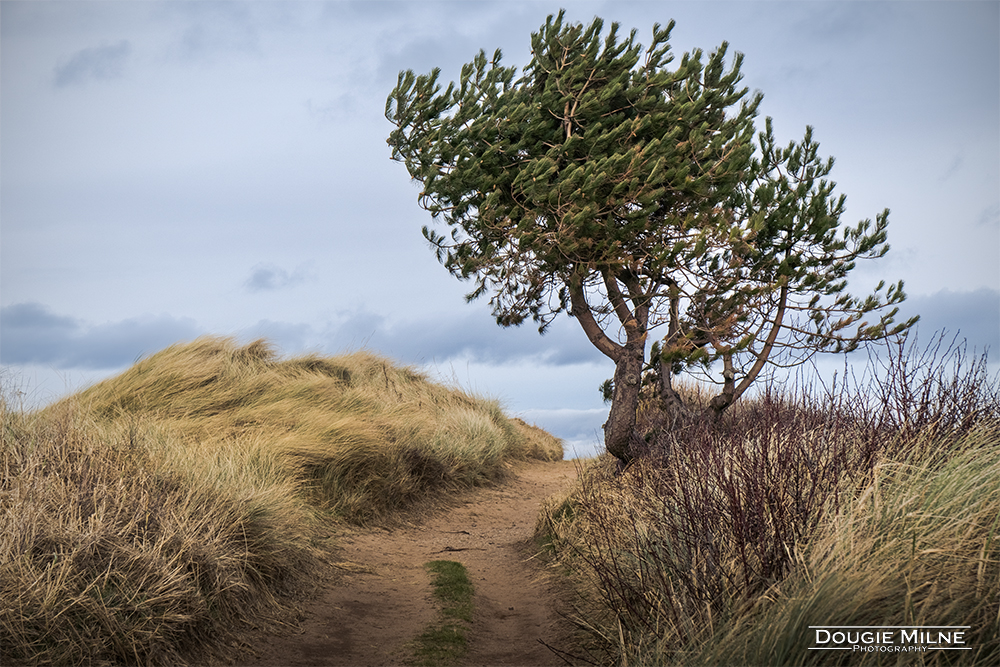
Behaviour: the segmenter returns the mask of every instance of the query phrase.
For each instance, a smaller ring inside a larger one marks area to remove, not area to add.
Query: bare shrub
[[[577,565],[588,580],[581,584],[592,604],[584,613],[584,623],[609,653],[639,655],[651,645],[683,664],[682,654],[735,623],[762,596],[772,595],[790,575],[802,573],[798,554],[867,488],[886,464],[904,464],[932,470],[945,465],[972,445],[993,453],[1000,435],[1000,386],[986,374],[985,358],[970,360],[961,346],[942,346],[940,338],[922,351],[901,345],[872,360],[879,365],[866,384],[841,382],[830,389],[799,388],[797,396],[768,390],[719,423],[700,422],[676,432],[660,421],[652,401],[641,414],[647,437],[642,458],[622,471],[607,461],[584,477],[578,490],[567,502],[573,513],[551,511],[538,528],[564,557]],[[997,558],[996,541],[986,542],[988,560]],[[983,535],[992,528],[976,525]],[[658,652],[657,664],[668,659]]]

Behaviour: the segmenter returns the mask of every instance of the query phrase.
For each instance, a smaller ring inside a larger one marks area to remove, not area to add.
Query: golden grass
[[[118,377],[81,392],[73,399],[96,419],[115,421],[126,415],[141,415],[180,436],[185,448],[173,451],[187,469],[191,460],[230,461],[237,475],[247,459],[268,479],[277,475],[310,486],[316,502],[355,523],[383,519],[437,487],[473,485],[501,479],[511,458],[562,458],[561,443],[547,434],[529,437],[527,427],[510,423],[497,402],[431,383],[417,372],[363,351],[338,357],[308,356],[279,361],[264,340],[241,347],[227,339],[205,338],[190,344],[171,347],[142,361]],[[210,478],[218,474],[213,464]]]
[[[315,574],[321,558],[317,528],[332,517],[360,523],[388,519],[430,495],[501,479],[514,458],[562,458],[560,441],[529,426],[507,419],[497,402],[431,383],[417,372],[364,352],[332,358],[309,356],[281,361],[262,340],[242,347],[227,339],[206,338],[160,351],[121,374],[44,410],[29,414],[0,406],[0,663],[34,665],[92,663],[175,665],[234,655],[242,632],[253,625],[278,623],[291,592]]]
[[[710,506],[729,503],[727,492],[701,468],[687,466],[680,454],[668,464],[642,461],[621,474],[605,459],[585,471],[574,494],[544,509],[536,532],[553,548],[560,565],[573,573],[579,595],[577,620],[588,632],[597,661],[636,665],[917,665],[956,664],[982,666],[1000,664],[1000,424],[995,417],[983,419],[967,432],[949,436],[933,424],[902,448],[891,447],[873,466],[841,480],[814,527],[793,545],[789,565],[760,585],[747,588],[742,584],[746,571],[760,572],[762,563],[733,535],[705,532],[679,502],[699,496]],[[965,638],[969,651],[935,651],[885,654],[811,650],[810,625],[882,626],[969,625]],[[780,527],[768,527],[775,508],[762,503],[756,510],[766,534]],[[766,498],[790,498],[780,483],[769,484]],[[676,488],[703,489],[702,495],[664,495],[663,490]],[[724,480],[732,475],[729,459],[720,460]],[[684,530],[667,532],[667,524]]]
[[[720,661],[751,665],[874,664],[930,664],[995,665],[1000,657],[1000,426],[989,423],[956,440],[939,439],[915,457],[903,462],[886,461],[878,465],[871,479],[845,508],[829,517],[797,556],[797,566],[790,576],[760,597],[750,608],[703,645],[698,663],[715,665]],[[970,626],[964,637],[970,651],[895,654],[853,653],[838,662],[818,651],[810,651],[809,625]],[[951,452],[946,461],[940,462],[943,452]]]
[[[3,483],[0,498],[0,625],[2,663],[61,664],[102,661],[129,664],[175,664],[213,653],[233,637],[233,619],[273,620],[282,607],[275,596],[316,563],[304,508],[280,483],[250,488],[197,485],[175,473],[161,454],[171,448],[170,436],[148,425],[134,423],[98,424],[67,405],[42,417],[14,414],[3,408],[0,455]]]

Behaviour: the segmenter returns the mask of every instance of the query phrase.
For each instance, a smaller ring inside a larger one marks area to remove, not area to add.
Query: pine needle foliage
[[[905,298],[901,283],[877,286],[867,298],[847,293],[847,276],[858,260],[882,257],[887,250],[888,210],[853,227],[840,225],[846,198],[834,195],[833,158],[821,158],[810,127],[801,142],[779,146],[769,118],[758,135],[754,122],[763,95],[741,87],[743,54],[728,59],[726,42],[708,54],[697,48],[675,61],[669,41],[674,24],[654,25],[648,48],[596,17],[589,25],[570,23],[562,10],[531,35],[532,60],[522,69],[502,66],[500,50],[488,58],[484,50],[462,68],[460,80],[441,86],[439,68],[421,76],[404,70],[386,101],[385,116],[395,126],[388,139],[392,155],[422,187],[418,200],[435,221],[422,232],[450,273],[473,284],[468,300],[488,296],[497,324],[510,327],[534,318],[542,332],[560,312],[574,316],[593,345],[616,364],[604,443],[624,463],[631,459],[640,382],[646,369],[660,374],[664,401],[681,418],[691,412],[670,385],[673,374],[692,369],[711,375],[721,387],[707,408],[706,418],[717,418],[774,364],[801,363],[819,351],[843,351],[902,332],[915,321],[895,324],[896,305]],[[647,342],[658,328],[660,340],[646,363]]]

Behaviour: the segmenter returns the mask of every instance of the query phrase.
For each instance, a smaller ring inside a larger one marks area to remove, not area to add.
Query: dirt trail
[[[453,560],[465,565],[475,589],[476,609],[465,666],[542,666],[566,664],[538,640],[566,649],[569,627],[556,612],[558,593],[544,578],[541,565],[534,561],[531,540],[540,504],[551,495],[567,490],[578,475],[575,461],[562,462],[521,464],[505,485],[470,492],[458,506],[445,509],[414,525],[391,530],[379,529],[346,531],[339,539],[342,576],[322,587],[318,596],[303,609],[304,620],[296,634],[262,638],[257,660],[250,663],[259,667],[296,666],[345,666],[368,667],[405,664],[405,646],[438,617],[425,564],[432,560]]]

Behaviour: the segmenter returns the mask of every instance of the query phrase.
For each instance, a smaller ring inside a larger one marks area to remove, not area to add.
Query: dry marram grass
[[[747,403],[723,425],[694,427],[672,440],[668,428],[656,428],[654,408],[645,417],[651,442],[648,454],[623,472],[606,459],[586,472],[574,494],[542,511],[537,532],[574,576],[579,594],[577,621],[588,632],[591,660],[600,664],[667,665],[954,664],[987,666],[1000,663],[1000,384],[986,375],[985,359],[970,366],[913,354],[889,361],[873,385],[837,395],[763,396]],[[872,626],[969,625],[964,639],[969,650],[892,653],[811,650],[810,625]]]
[[[233,654],[243,627],[276,621],[296,587],[315,571],[320,559],[317,528],[333,517],[361,523],[386,519],[432,493],[501,479],[512,459],[535,457],[553,460],[563,457],[558,439],[507,418],[497,403],[432,383],[414,371],[365,352],[331,358],[312,356],[280,361],[264,341],[240,347],[231,340],[208,338],[166,349],[112,378],[42,411],[27,414],[0,403],[0,537],[0,657],[3,663],[52,664],[105,662],[131,664],[179,664]]]

